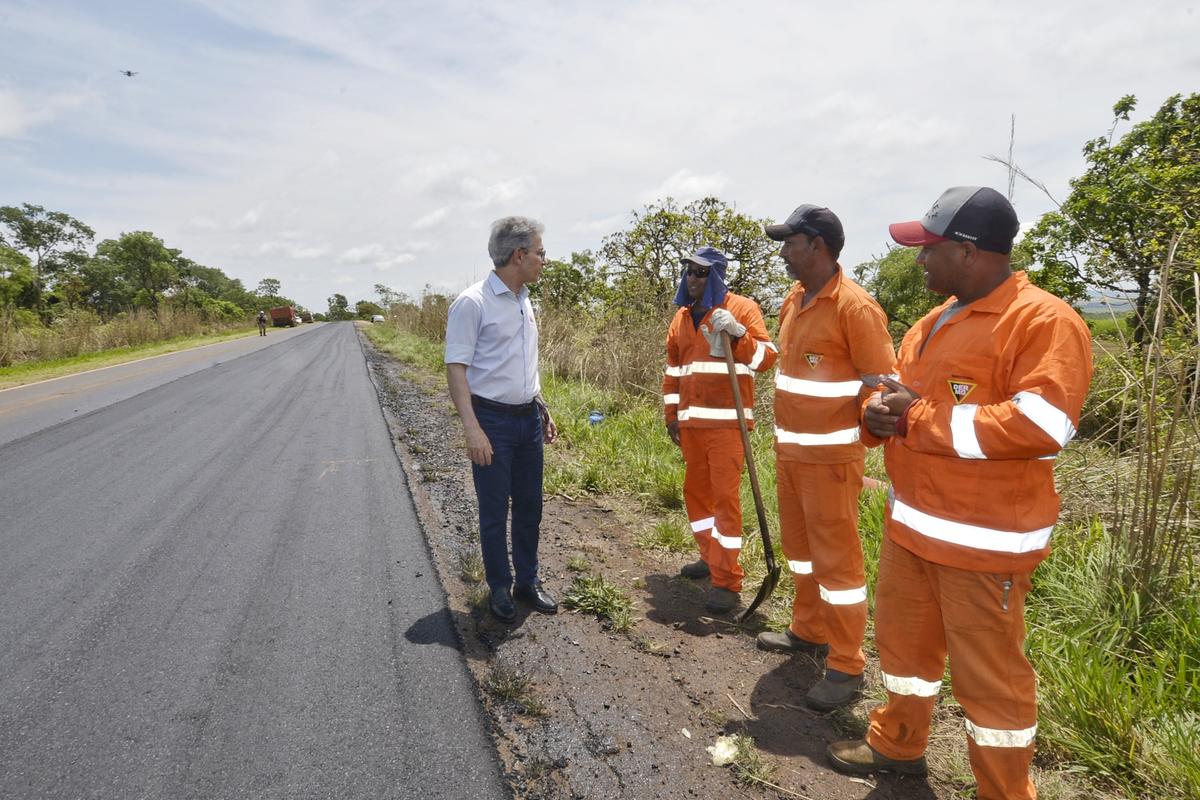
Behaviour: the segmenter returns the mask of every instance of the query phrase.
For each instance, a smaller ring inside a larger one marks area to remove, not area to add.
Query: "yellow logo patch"
[[[806,353],[804,356],[810,368],[815,369],[823,358],[822,354],[812,353]]]
[[[956,404],[961,404],[974,391],[978,384],[976,383],[952,378],[947,381]]]

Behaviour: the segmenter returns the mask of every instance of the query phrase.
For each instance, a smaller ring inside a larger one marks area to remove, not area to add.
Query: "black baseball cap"
[[[764,231],[769,238],[780,242],[797,233],[803,233],[811,237],[821,236],[830,250],[836,255],[841,251],[845,242],[843,227],[838,217],[830,209],[809,204],[805,204],[796,208],[785,222],[764,227]]]
[[[1014,239],[1019,229],[1019,223],[1013,206],[1004,195],[989,187],[960,186],[946,189],[921,220],[890,224],[889,233],[896,242],[904,246],[919,247],[949,240],[973,242],[979,249],[1005,254],[1011,253]]]

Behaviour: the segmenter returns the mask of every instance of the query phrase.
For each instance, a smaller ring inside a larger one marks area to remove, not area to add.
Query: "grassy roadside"
[[[1055,551],[1034,575],[1034,590],[1028,601],[1029,653],[1040,677],[1040,729],[1036,780],[1044,798],[1120,797],[1190,798],[1200,796],[1200,605],[1198,593],[1162,611],[1151,629],[1131,629],[1128,605],[1138,598],[1113,598],[1106,593],[1102,574],[1114,535],[1094,517],[1097,487],[1078,470],[1108,469],[1089,463],[1098,457],[1095,446],[1078,441],[1059,459],[1065,495],[1083,493],[1087,502],[1069,503],[1055,533]],[[573,496],[595,492],[629,497],[627,521],[632,523],[640,546],[690,554],[694,546],[681,505],[683,462],[664,432],[660,406],[651,398],[604,390],[586,382],[544,376],[544,392],[560,428],[560,441],[547,451],[546,492]],[[973,797],[963,738],[961,713],[947,688],[937,713],[931,756],[955,797]],[[386,326],[374,326],[366,332],[382,349],[423,370],[441,373],[442,345]],[[868,489],[860,501],[862,534],[872,597],[886,493]],[[779,541],[769,418],[764,415],[752,439],[773,539]],[[743,483],[746,535],[742,559],[748,591],[755,590],[765,570],[748,482]],[[791,588],[786,576],[765,611],[772,628],[785,626],[790,615]],[[879,450],[869,453],[867,475],[883,477]],[[604,415],[599,424],[588,421],[593,410]]]
[[[247,327],[222,332],[218,334],[186,336],[139,346],[110,349],[67,358],[23,363],[7,367],[0,368],[0,390],[100,368],[244,337],[257,334],[256,327]]]

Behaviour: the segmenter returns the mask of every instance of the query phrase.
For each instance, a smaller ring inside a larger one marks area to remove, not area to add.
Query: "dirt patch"
[[[820,675],[820,665],[809,658],[765,653],[754,648],[757,625],[742,627],[704,615],[703,600],[707,582],[678,578],[681,556],[639,549],[619,510],[629,502],[619,498],[547,498],[540,546],[541,574],[548,589],[561,600],[576,574],[601,574],[634,600],[637,623],[629,632],[614,632],[596,617],[563,610],[549,617],[518,606],[517,622],[501,625],[488,615],[470,573],[478,568],[477,511],[459,424],[440,376],[428,376],[381,355],[363,336],[362,345],[443,584],[462,648],[490,720],[511,791],[519,798],[595,798],[794,797],[835,800],[940,798],[953,796],[918,779],[886,776],[864,782],[836,774],[825,765],[826,744],[862,732],[863,708],[823,716],[801,708],[804,693]],[[754,773],[773,787],[713,765],[707,749],[719,736],[750,735],[769,770]],[[420,621],[407,632],[409,640],[422,641]],[[748,601],[757,586],[748,586],[743,598]]]

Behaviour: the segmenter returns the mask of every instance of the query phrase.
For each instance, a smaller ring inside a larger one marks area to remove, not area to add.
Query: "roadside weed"
[[[459,564],[460,576],[464,582],[469,584],[482,583],[485,577],[484,567],[481,554],[474,550],[460,554]]]
[[[517,669],[498,663],[492,665],[485,684],[487,691],[495,697],[516,707],[521,713],[532,716],[539,716],[545,713],[545,707],[535,695],[530,677]]]
[[[763,756],[755,745],[753,738],[743,734],[735,734],[734,739],[736,754],[732,767],[737,782],[746,785],[757,783],[769,783],[774,776],[776,769],[775,764]]]
[[[634,626],[633,609],[633,601],[617,587],[609,582],[601,575],[576,576],[563,599],[563,603],[566,608],[580,612],[593,614],[607,621],[614,631],[627,631]]]
[[[586,557],[580,554],[577,554],[570,557],[567,562],[566,567],[570,572],[581,573],[586,572],[589,568],[589,563]]]
[[[689,552],[695,548],[695,539],[684,516],[675,514],[666,517],[657,519],[649,528],[638,535],[637,540],[638,546],[644,549],[664,549],[670,552]]]

